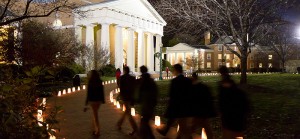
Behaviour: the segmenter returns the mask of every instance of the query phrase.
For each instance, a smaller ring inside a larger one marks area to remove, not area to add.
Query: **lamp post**
[[[160,52],[160,71],[159,80],[160,80],[164,79],[162,77],[162,45],[161,43]]]

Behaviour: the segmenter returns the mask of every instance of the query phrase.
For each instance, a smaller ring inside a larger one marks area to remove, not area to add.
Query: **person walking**
[[[202,130],[202,128],[204,128],[207,136],[207,139],[214,139],[212,129],[209,122],[209,119],[216,116],[215,110],[213,102],[213,98],[211,94],[211,92],[208,86],[200,82],[198,82],[198,77],[196,73],[194,72],[191,79],[193,84],[192,86],[191,93],[191,101],[192,103],[190,107],[191,111],[191,115],[193,116],[192,123],[193,123],[192,128],[193,132],[199,131],[200,128],[200,134]]]
[[[149,123],[154,114],[154,109],[157,103],[157,99],[158,91],[157,86],[153,79],[151,78],[149,73],[148,72],[147,74],[148,70],[146,66],[142,66],[141,65],[140,70],[142,74],[141,77],[138,81],[139,86],[138,95],[138,103],[140,104],[141,108],[141,115],[140,130],[140,134],[139,134],[142,139],[155,139],[151,128],[150,123]]]
[[[96,70],[91,70],[88,74],[88,80],[87,95],[85,103],[86,107],[89,104],[91,106],[93,113],[93,122],[94,128],[93,135],[98,136],[100,135],[100,128],[98,115],[98,111],[100,107],[100,105],[105,103],[104,94],[104,88],[102,84],[102,81],[99,74]],[[83,110],[85,111],[88,109],[86,108]]]
[[[133,135],[136,133],[137,133],[138,128],[136,123],[134,119],[131,114],[131,106],[134,105],[134,90],[135,78],[129,74],[130,70],[129,67],[125,66],[123,70],[124,74],[120,77],[120,98],[125,106],[125,111],[122,115],[120,119],[118,120],[117,125],[118,129],[121,130],[121,127],[124,121],[126,116],[128,117],[130,124],[133,129],[134,130],[130,133],[128,134]]]
[[[120,87],[120,81],[121,71],[119,67],[116,71],[115,75],[116,77],[117,82],[117,86]]]
[[[249,101],[246,95],[243,91],[239,89],[235,83],[231,78],[228,71],[227,67],[223,66],[219,68],[219,71],[221,75],[221,80],[218,84],[219,94],[218,98],[219,100],[219,107],[221,116],[222,126],[222,134],[223,132],[222,138],[225,139],[234,139],[237,137],[244,137],[243,133],[246,129],[246,124],[247,116],[249,112]]]
[[[192,138],[191,134],[188,132],[191,132],[189,125],[185,124],[187,123],[187,119],[186,118],[190,116],[189,113],[189,106],[190,100],[189,95],[192,84],[191,80],[188,78],[184,77],[183,73],[183,69],[181,65],[180,64],[176,64],[173,66],[173,70],[172,74],[176,76],[175,78],[171,80],[171,82],[169,94],[169,101],[166,113],[166,117],[168,120],[166,126],[162,129],[157,129],[160,134],[165,136],[169,130],[171,126],[173,126],[177,121],[180,126],[177,138],[180,139],[188,139]]]
[[[73,86],[76,87],[80,86],[81,85],[80,81],[81,83],[80,78],[80,77],[77,73],[73,78]]]

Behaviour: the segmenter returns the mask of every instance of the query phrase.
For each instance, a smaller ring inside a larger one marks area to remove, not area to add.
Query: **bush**
[[[38,109],[46,110],[39,105],[40,101],[37,103],[38,93],[36,86],[37,82],[42,73],[44,73],[43,68],[35,67],[29,71],[24,72],[26,75],[26,77],[19,77],[18,74],[14,74],[13,69],[1,69],[1,75],[4,80],[0,80],[0,90],[1,94],[0,101],[0,138],[14,139],[21,138],[30,138],[34,139],[41,138],[49,138],[49,133],[53,133],[52,129],[54,125],[59,122],[55,119],[56,115],[60,109],[59,107],[54,107],[53,110],[47,110],[48,117],[44,117],[44,122],[39,122],[36,116]],[[43,125],[39,127],[39,123]]]
[[[297,71],[300,75],[300,67],[297,67]]]
[[[102,68],[99,70],[104,73],[101,74],[104,76],[114,77],[115,75],[116,69],[114,65],[109,64],[107,65],[106,65]]]
[[[61,81],[66,82],[72,80],[73,76],[75,75],[75,73],[71,68],[65,67],[61,67],[59,68],[58,69],[58,73],[56,75],[56,79]]]
[[[82,66],[78,64],[74,63],[70,65],[70,69],[75,73],[73,74],[80,74],[85,73],[85,68]]]

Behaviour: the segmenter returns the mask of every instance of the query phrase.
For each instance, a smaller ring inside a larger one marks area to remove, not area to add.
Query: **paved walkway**
[[[86,99],[86,94],[85,90],[81,91],[75,93],[64,95],[60,97],[54,97],[50,98],[47,102],[47,107],[53,107],[54,105],[63,107],[63,112],[58,115],[59,124],[60,130],[56,135],[56,139],[85,139],[96,138],[91,135],[93,129],[92,122],[92,112],[90,108],[87,112],[83,112],[85,97]],[[122,127],[122,131],[117,130],[116,125],[118,119],[120,118],[122,111],[116,108],[113,104],[109,102],[109,92],[116,88],[116,84],[112,84],[108,85],[105,85],[106,103],[100,106],[99,115],[101,130],[101,135],[98,139],[130,139],[134,137],[127,135],[132,130],[127,120]],[[161,139],[164,138],[155,131],[154,133],[157,139]],[[138,121],[138,116],[136,116],[136,120]]]

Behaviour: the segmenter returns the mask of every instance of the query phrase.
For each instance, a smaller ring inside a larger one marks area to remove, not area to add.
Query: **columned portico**
[[[76,12],[74,20],[76,33],[79,41],[89,46],[96,47],[101,47],[108,51],[110,55],[110,59],[109,63],[114,65],[117,68],[122,68],[125,63],[134,72],[138,72],[136,69],[143,65],[147,66],[150,72],[159,71],[159,59],[154,57],[155,53],[160,51],[161,43],[161,38],[163,35],[163,27],[167,24],[163,19],[155,10],[147,0],[130,0],[126,1],[122,0],[101,2],[97,4],[89,5],[81,7],[75,10],[86,12],[86,17],[81,17]],[[156,41],[154,40],[154,33]],[[154,70],[154,64],[156,68]]]
[[[154,70],[154,48],[153,35],[151,33],[147,33],[147,64],[149,72],[153,72]]]
[[[101,47],[103,47],[108,51],[110,51],[110,47],[108,46],[110,46],[109,33],[109,24],[107,23],[101,23]]]
[[[144,34],[140,29],[138,32],[138,69],[139,71],[139,67],[143,65],[145,65],[145,53],[144,43],[145,39],[144,41],[145,36],[144,38]]]
[[[123,43],[122,39],[123,41],[122,32],[122,27],[118,25],[116,25],[115,28],[115,67],[118,68],[122,69],[123,63]]]
[[[133,71],[135,68],[135,54],[134,39],[134,30],[130,28],[128,28],[128,42],[127,57],[127,66]]]

